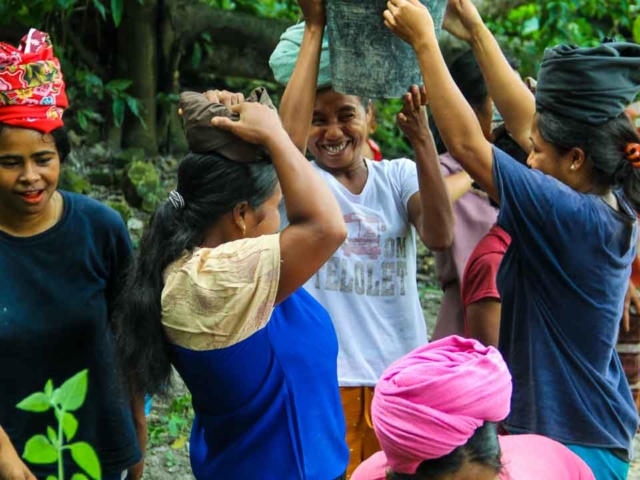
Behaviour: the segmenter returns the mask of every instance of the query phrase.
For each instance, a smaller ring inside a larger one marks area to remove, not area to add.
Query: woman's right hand
[[[229,107],[232,112],[239,114],[239,120],[235,121],[229,118],[223,117],[214,117],[211,122],[213,126],[230,132],[248,142],[269,147],[269,143],[282,137],[287,135],[282,126],[280,120],[276,111],[264,105],[252,102],[253,103],[243,103]]]
[[[306,25],[312,25],[324,27],[326,23],[326,15],[325,11],[324,0],[297,0],[303,13]]]
[[[475,5],[469,0],[449,0],[443,24],[444,29],[457,38],[466,42],[470,42],[474,37],[477,31],[485,25]]]

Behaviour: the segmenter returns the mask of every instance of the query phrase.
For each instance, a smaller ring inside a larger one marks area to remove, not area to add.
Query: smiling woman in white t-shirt
[[[283,50],[295,49],[292,39],[300,44],[295,65],[289,60],[292,71],[279,109],[283,124],[296,146],[303,152],[308,148],[315,156],[315,167],[336,196],[348,229],[348,238],[342,246],[304,287],[331,313],[339,340],[338,377],[347,424],[347,441],[352,452],[347,477],[363,459],[380,450],[369,420],[369,408],[373,389],[382,371],[397,359],[428,341],[426,327],[419,300],[416,279],[416,233],[427,247],[434,250],[447,248],[452,240],[453,215],[446,187],[439,166],[424,107],[426,97],[414,86],[405,98],[405,105],[398,117],[400,126],[414,146],[416,163],[408,159],[375,162],[363,157],[362,150],[367,137],[367,99],[335,92],[329,86],[317,85],[325,18],[322,0],[299,0],[307,22],[287,31],[271,60],[274,69],[282,69]]]

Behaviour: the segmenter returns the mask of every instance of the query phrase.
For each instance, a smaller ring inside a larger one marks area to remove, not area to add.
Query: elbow
[[[451,228],[450,231],[442,234],[434,235],[433,234],[429,235],[420,234],[421,239],[424,244],[429,250],[437,252],[446,250],[452,246],[453,242],[453,233]]]
[[[348,235],[348,231],[345,223],[341,217],[340,221],[335,223],[329,230],[327,234],[331,242],[336,244],[338,246],[342,245],[346,240]]]
[[[437,252],[446,250],[450,248],[453,242],[448,240],[447,241],[441,242],[431,242],[427,244],[428,243],[424,242],[428,249],[434,252]]]

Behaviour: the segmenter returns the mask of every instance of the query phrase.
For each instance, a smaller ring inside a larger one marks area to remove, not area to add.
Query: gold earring
[[[246,235],[246,228],[245,224],[242,224],[241,229],[242,229],[242,233],[243,239]]]
[[[575,165],[571,165],[570,169],[571,171],[575,171]]]

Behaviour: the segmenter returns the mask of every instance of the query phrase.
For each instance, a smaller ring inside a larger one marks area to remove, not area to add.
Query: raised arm
[[[480,66],[491,96],[505,122],[506,128],[517,143],[527,152],[531,151],[530,132],[532,120],[535,114],[535,100],[533,94],[510,65],[501,50],[496,40],[483,22],[474,4],[469,0],[450,0],[448,6],[444,22],[444,28],[458,38],[469,43]]]
[[[240,114],[240,120],[235,122],[227,118],[215,117],[212,122],[214,126],[228,130],[247,141],[263,145],[268,149],[277,173],[285,202],[289,226],[283,230],[280,236],[281,262],[280,279],[275,303],[280,303],[312,277],[344,242],[347,232],[340,209],[334,196],[311,165],[296,147],[280,124],[276,114],[266,106],[253,103],[245,103],[230,108]]]
[[[323,0],[299,0],[305,19],[304,33],[297,62],[281,101],[279,111],[284,128],[297,148],[304,154],[306,151],[308,135],[312,119],[316,93],[322,42],[323,35],[326,21]]]
[[[435,251],[443,250],[449,247],[453,240],[453,230],[454,216],[446,185],[440,169],[436,147],[429,127],[426,112],[426,94],[425,90],[414,85],[405,96],[403,109],[398,115],[398,124],[412,144],[414,150],[419,186],[419,192],[414,194],[409,200],[408,205],[409,218],[425,246]]]
[[[492,170],[493,162],[493,153],[491,144],[486,140],[474,112],[456,85],[449,72],[439,48],[431,16],[426,8],[416,0],[390,0],[384,15],[385,25],[412,46],[416,52],[423,76],[426,93],[431,109],[432,115],[448,151],[463,167],[470,175],[494,200],[499,201],[493,180]]]

